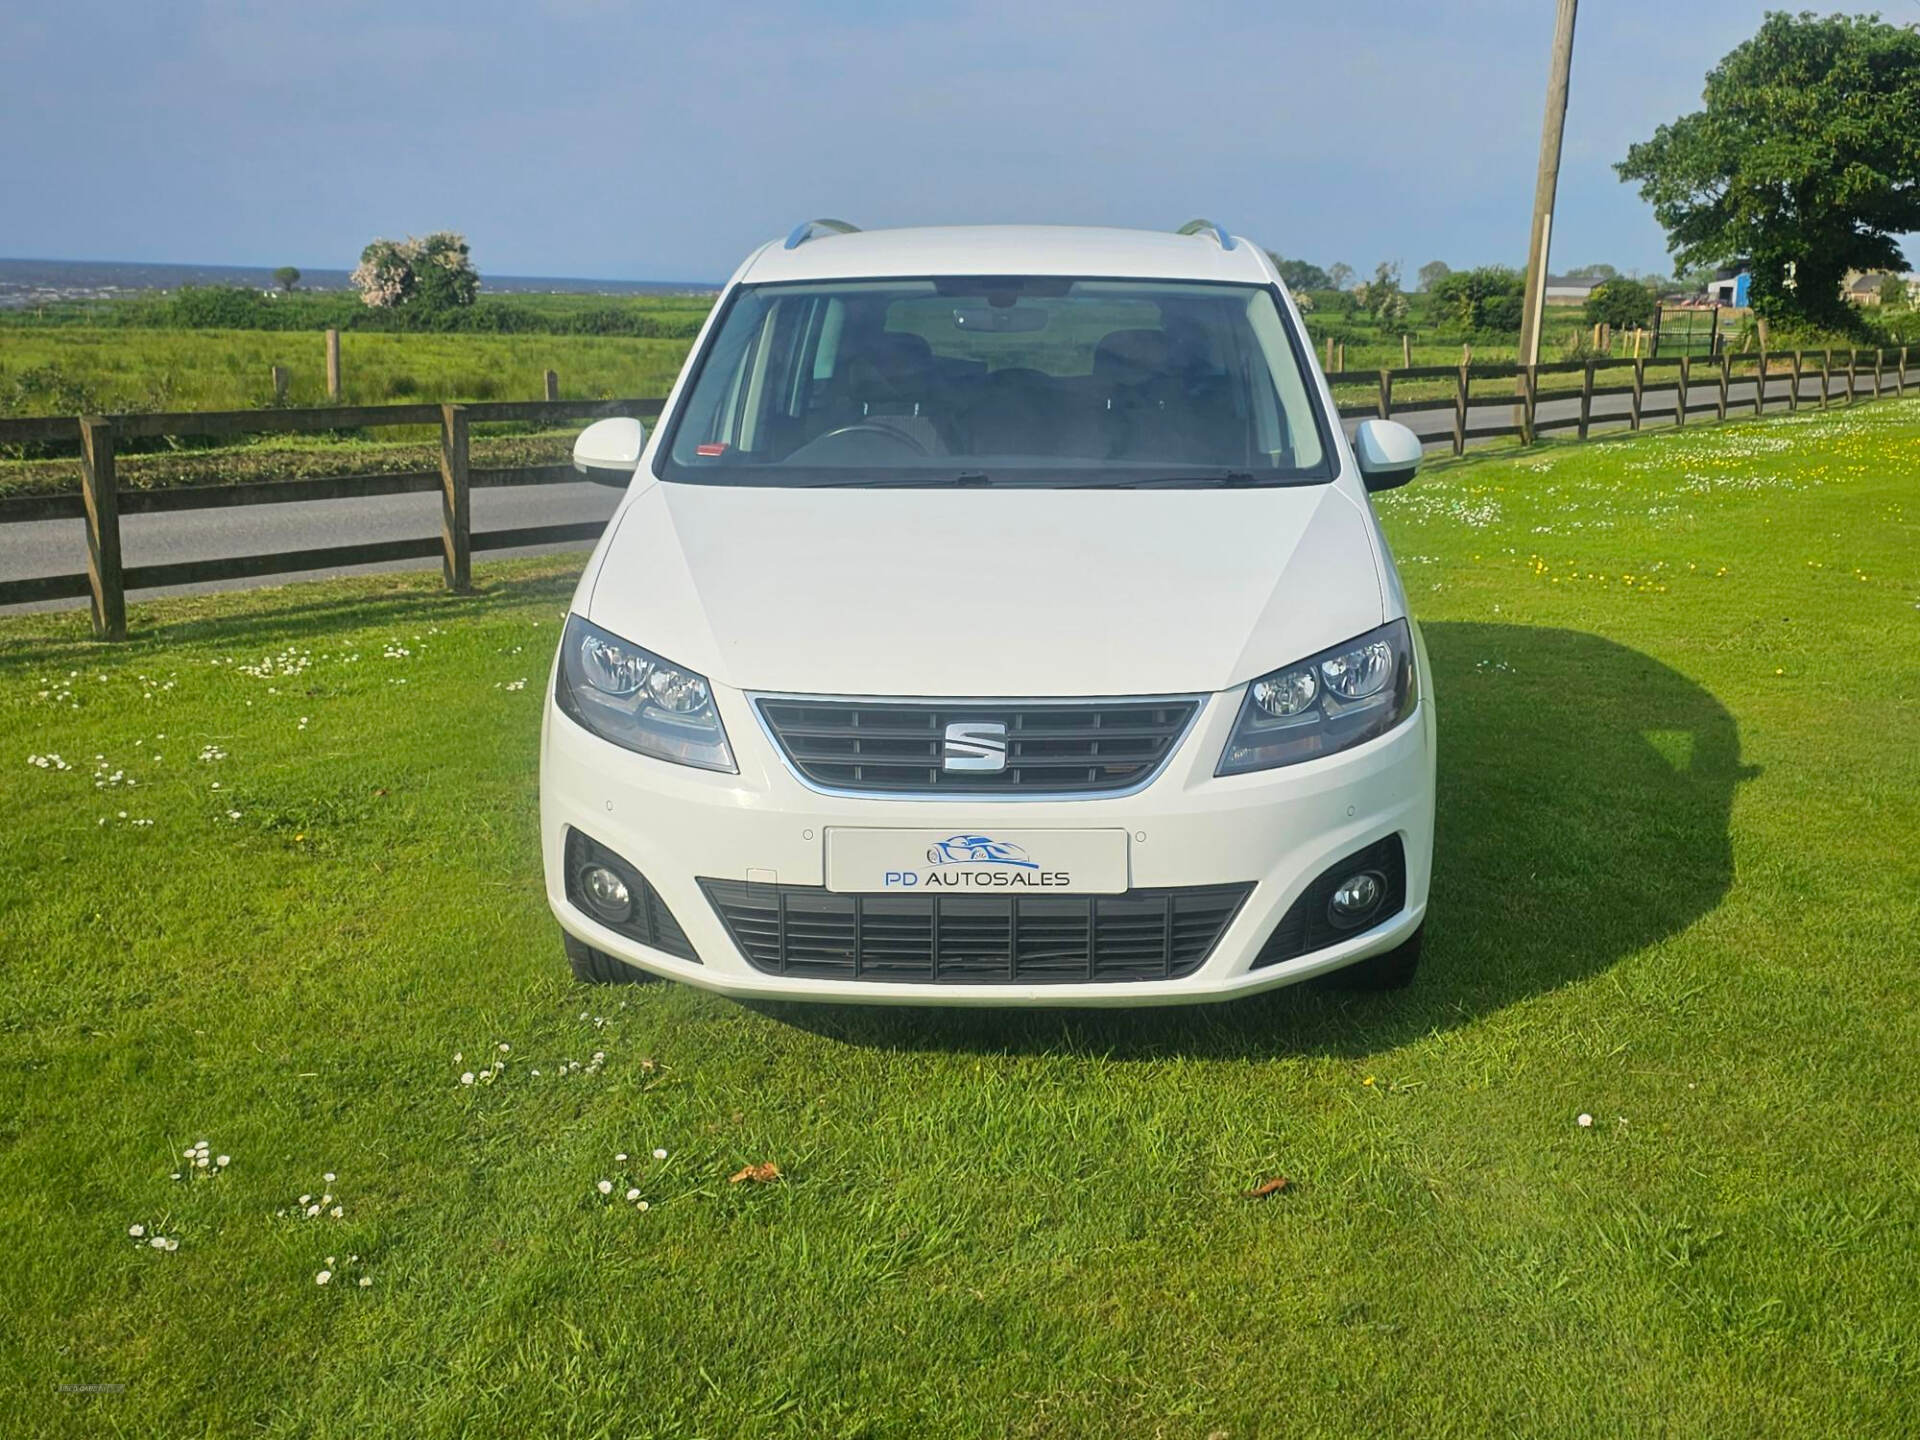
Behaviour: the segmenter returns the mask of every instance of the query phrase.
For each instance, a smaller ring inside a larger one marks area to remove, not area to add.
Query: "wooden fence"
[[[552,423],[617,415],[656,418],[664,402],[654,399],[426,404],[0,420],[0,445],[80,440],[82,492],[0,498],[0,523],[81,518],[86,521],[87,569],[83,572],[0,581],[0,606],[88,597],[97,636],[125,638],[125,591],[440,556],[449,588],[469,588],[471,552],[596,539],[603,523],[594,521],[472,532],[469,495],[473,488],[553,484],[576,478],[568,464],[474,470],[468,461],[471,424],[498,421]],[[1885,351],[1807,354],[1586,360],[1524,368],[1509,363],[1330,372],[1340,417],[1412,420],[1425,442],[1462,454],[1470,442],[1511,436],[1529,445],[1548,433],[1572,431],[1583,441],[1599,428],[1638,430],[1651,421],[1683,425],[1708,412],[1716,419],[1907,393],[1908,348]],[[114,479],[115,441],[162,436],[226,436],[423,425],[439,427],[441,456],[438,470],[166,489],[121,490]],[[126,565],[121,555],[121,515],[428,492],[442,495],[441,535],[161,564]]]
[[[550,424],[619,414],[647,420],[660,414],[661,399],[398,405],[18,419],[0,419],[0,445],[80,440],[81,492],[0,498],[0,523],[82,518],[86,521],[87,569],[81,572],[0,581],[0,606],[81,597],[90,599],[95,635],[114,640],[126,637],[126,591],[439,556],[449,589],[469,589],[471,552],[597,539],[602,521],[554,524],[474,532],[470,520],[471,489],[551,484],[578,480],[569,464],[475,469],[469,463],[469,428],[476,423],[506,421]],[[321,432],[348,429],[431,425],[440,429],[439,469],[195,487],[122,490],[115,479],[115,442],[133,438]],[[432,492],[442,495],[440,535],[151,565],[126,565],[121,555],[121,515]]]
[[[1717,420],[1774,409],[1798,410],[1803,404],[1826,408],[1840,399],[1849,404],[1884,394],[1904,395],[1909,384],[1907,346],[1892,354],[1884,350],[1734,356],[1595,359],[1525,367],[1510,363],[1331,372],[1327,377],[1343,419],[1382,418],[1413,420],[1425,443],[1447,445],[1459,456],[1472,441],[1512,436],[1529,445],[1548,433],[1572,431],[1584,441],[1598,428],[1639,430],[1652,421],[1682,425],[1710,411]],[[1444,412],[1449,423],[1435,431],[1421,417]]]

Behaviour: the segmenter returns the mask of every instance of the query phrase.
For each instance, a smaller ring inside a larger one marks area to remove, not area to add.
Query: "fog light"
[[[1334,889],[1328,905],[1328,917],[1335,926],[1345,929],[1355,928],[1364,922],[1378,907],[1386,892],[1385,877],[1376,871],[1362,871],[1345,878]]]
[[[581,889],[589,907],[600,919],[615,925],[626,920],[632,915],[632,900],[628,886],[615,872],[603,865],[594,864],[584,868],[580,876]]]

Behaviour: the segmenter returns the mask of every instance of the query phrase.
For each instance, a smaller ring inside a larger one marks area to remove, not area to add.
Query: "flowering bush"
[[[367,246],[349,280],[370,308],[391,308],[412,303],[436,311],[473,305],[479,291],[479,278],[472,265],[467,241],[456,232],[435,232],[416,240],[413,236],[398,242],[379,237]]]

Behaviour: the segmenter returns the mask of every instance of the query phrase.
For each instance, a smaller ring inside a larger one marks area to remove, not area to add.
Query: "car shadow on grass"
[[[1369,1055],[1587,977],[1687,927],[1715,908],[1733,881],[1729,818],[1736,786],[1744,779],[1736,722],[1708,691],[1664,664],[1598,636],[1565,630],[1475,622],[1425,625],[1439,710],[1439,767],[1436,854],[1422,969],[1413,987],[1393,995],[1356,995],[1316,981],[1225,1004],[1142,1010],[755,1005],[756,1010],[789,1024],[851,1044],[882,1049],[1034,1053],[1069,1051],[1132,1059],[1162,1056],[1261,1057],[1286,1054]]]

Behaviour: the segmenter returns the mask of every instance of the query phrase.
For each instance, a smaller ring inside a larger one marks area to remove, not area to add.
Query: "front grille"
[[[1060,984],[1173,980],[1200,969],[1253,887],[1249,884],[1134,890],[1114,895],[1052,896],[837,894],[818,887],[701,879],[701,885],[738,947],[756,970],[772,975],[833,980],[938,984]]]
[[[1044,701],[997,702],[853,700],[760,697],[756,702],[763,718],[794,767],[811,783],[822,788],[870,793],[931,792],[969,793],[1085,793],[1126,790],[1146,782],[1167,758],[1193,717],[1198,702],[1190,697],[1078,702]],[[1005,726],[1005,768],[995,770],[947,769],[947,727],[958,722]]]
[[[1254,959],[1250,968],[1257,969],[1328,947],[1371,929],[1400,912],[1406,903],[1406,871],[1404,851],[1399,834],[1393,834],[1349,856],[1320,874],[1289,908]],[[1342,927],[1334,923],[1328,911],[1329,900],[1341,881],[1358,871],[1374,871],[1384,879],[1384,894],[1372,913],[1358,925]]]
[[[700,961],[690,941],[654,887],[621,856],[570,826],[565,834],[565,892],[571,905],[597,922],[640,943],[689,961]],[[632,914],[617,923],[603,917],[586,901],[581,875],[589,865],[601,865],[614,871],[626,885],[632,901]]]

